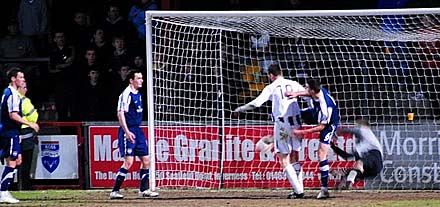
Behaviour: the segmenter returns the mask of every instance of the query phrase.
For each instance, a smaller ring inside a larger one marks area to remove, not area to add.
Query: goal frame
[[[177,17],[181,16],[194,17],[244,17],[248,16],[259,17],[288,17],[333,16],[359,16],[392,15],[406,15],[429,14],[440,14],[440,8],[412,8],[410,9],[369,9],[347,10],[326,10],[288,11],[290,10],[272,11],[145,11],[146,39],[145,45],[146,49],[146,59],[147,75],[146,79],[147,99],[148,129],[148,143],[150,156],[150,188],[154,191],[156,187],[155,160],[155,134],[153,129],[155,128],[154,105],[153,74],[153,46],[152,17],[163,17],[168,16]],[[225,104],[223,100],[221,104]]]

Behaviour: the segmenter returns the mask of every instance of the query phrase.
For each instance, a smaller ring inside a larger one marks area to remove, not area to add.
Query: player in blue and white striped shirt
[[[303,135],[316,132],[320,132],[320,142],[318,152],[319,165],[320,169],[321,190],[317,197],[319,199],[329,198],[328,185],[329,170],[330,170],[327,158],[328,151],[330,147],[330,142],[336,131],[339,121],[339,112],[335,101],[326,89],[322,88],[320,82],[315,79],[310,79],[306,82],[308,86],[306,91],[298,92],[289,92],[285,94],[291,98],[294,98],[300,96],[311,96],[313,100],[313,106],[306,109],[301,112],[301,117],[305,120],[306,124],[309,120],[309,124],[317,124],[313,127],[308,129],[294,129],[292,133],[296,136],[305,136]]]
[[[21,100],[17,91],[18,87],[23,85],[25,81],[24,74],[22,70],[18,68],[12,68],[7,73],[8,79],[10,82],[9,86],[4,90],[1,97],[0,116],[0,120],[3,125],[3,129],[0,130],[0,148],[1,152],[0,159],[6,158],[6,165],[1,176],[0,189],[0,203],[18,203],[19,201],[10,194],[8,190],[12,181],[14,180],[16,169],[21,164],[22,160],[19,133],[22,124],[27,125],[37,132],[40,130],[38,124],[29,122],[22,118],[21,105]]]
[[[143,109],[142,98],[139,90],[142,86],[143,78],[141,71],[130,70],[127,76],[130,85],[120,94],[117,109],[118,118],[120,125],[118,136],[118,142],[120,155],[124,158],[124,162],[118,172],[114,186],[110,196],[111,199],[121,199],[125,197],[118,192],[128,172],[134,161],[134,156],[138,156],[141,161],[140,178],[140,186],[139,195],[142,197],[157,197],[159,194],[150,190],[148,186],[149,178],[149,165],[150,161],[148,149],[145,136],[140,127],[142,120]]]

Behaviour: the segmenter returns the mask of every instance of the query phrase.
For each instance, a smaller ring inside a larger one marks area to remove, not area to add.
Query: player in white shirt
[[[296,98],[290,99],[284,95],[286,91],[296,92],[306,90],[298,82],[286,79],[283,76],[281,70],[278,65],[272,65],[269,69],[269,75],[272,83],[264,88],[261,94],[251,102],[239,107],[234,110],[235,113],[243,112],[247,110],[251,110],[262,105],[269,100],[272,101],[272,117],[274,121],[274,147],[282,167],[288,179],[294,190],[293,192],[289,194],[288,198],[301,198],[304,196],[303,177],[302,167],[298,161],[298,157],[297,152],[301,150],[302,137],[295,137],[291,134],[293,129],[297,129],[301,127],[300,116],[300,109]]]

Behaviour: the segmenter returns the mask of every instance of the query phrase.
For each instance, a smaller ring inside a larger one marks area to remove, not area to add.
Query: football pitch
[[[287,206],[308,206],[312,207],[345,206],[374,206],[389,207],[393,206],[397,207],[414,206],[440,206],[440,191],[434,191],[430,190],[422,191],[401,190],[397,191],[386,191],[379,190],[375,191],[363,190],[331,191],[331,199],[319,200],[315,199],[318,190],[307,190],[305,198],[293,200],[285,198],[290,191],[282,190],[262,190],[258,189],[254,190],[159,190],[160,196],[156,198],[139,198],[136,189],[127,189],[120,192],[126,196],[121,200],[110,200],[108,197],[110,190],[55,190],[15,191],[11,193],[21,202],[17,204],[0,204],[0,206],[109,206],[159,206],[163,207],[174,206],[239,206],[243,207],[256,206],[274,207]]]

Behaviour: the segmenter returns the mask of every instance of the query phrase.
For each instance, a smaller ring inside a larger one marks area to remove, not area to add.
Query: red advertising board
[[[156,186],[161,187],[196,187],[217,188],[221,183],[223,188],[281,188],[290,186],[273,152],[255,152],[255,143],[263,136],[272,134],[273,126],[264,126],[226,127],[224,139],[220,140],[219,127],[178,126],[180,127],[157,127],[155,131],[156,141]],[[90,187],[95,188],[99,187],[108,188],[112,187],[116,173],[122,163],[117,149],[117,135],[118,127],[104,126],[90,126],[89,131],[90,177]],[[304,170],[304,187],[319,187],[319,171],[317,153],[319,143],[317,134],[309,134],[302,140],[303,150],[298,154]],[[136,162],[128,174],[123,186],[130,187],[137,187],[139,176],[139,162]],[[345,161],[334,155],[330,149],[329,161],[332,169],[347,168],[353,166],[353,161]],[[345,137],[339,137],[339,144],[344,150],[353,146],[352,137],[348,135],[342,135]],[[334,180],[331,175],[329,185],[334,186]],[[363,182],[356,186],[363,187]],[[147,134],[147,128],[143,128],[145,133]]]

